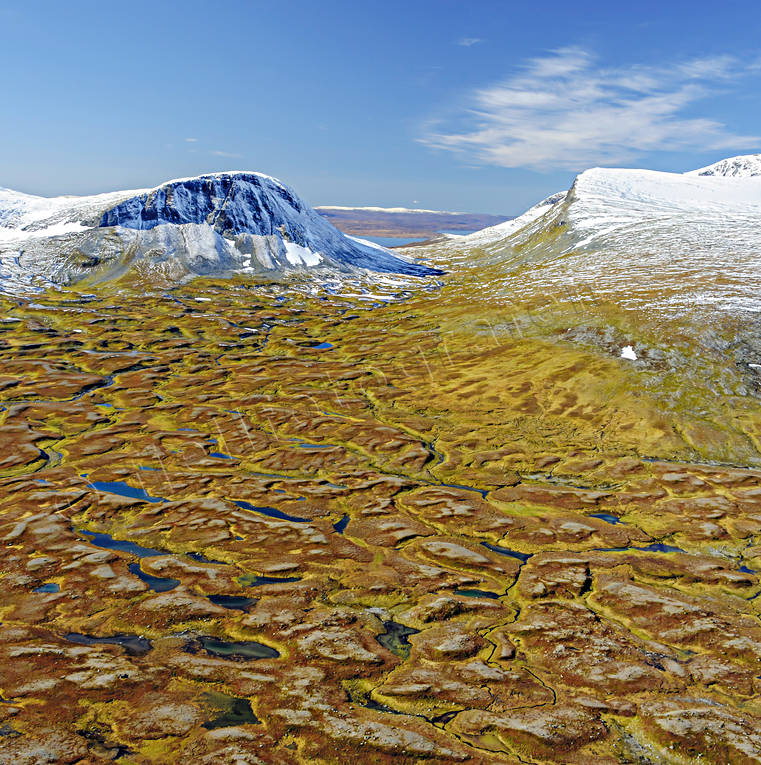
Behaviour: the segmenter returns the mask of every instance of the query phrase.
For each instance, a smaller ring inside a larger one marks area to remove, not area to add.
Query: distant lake
[[[385,247],[397,247],[425,241],[427,237],[379,237],[363,235],[359,237],[375,243]],[[464,235],[473,233],[473,230],[462,230],[458,231],[452,230],[437,232],[444,234],[455,234]]]
[[[419,237],[379,237],[363,235],[358,238],[361,238],[370,241],[385,247],[403,246],[412,243],[423,241],[423,238]]]

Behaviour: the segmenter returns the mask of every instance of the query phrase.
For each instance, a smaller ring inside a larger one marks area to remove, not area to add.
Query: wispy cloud
[[[211,154],[215,156],[227,158],[242,158],[242,155],[238,153],[233,153],[225,151],[219,150],[211,150]]]
[[[465,47],[470,47],[479,43],[482,42],[482,38],[470,37],[465,37],[457,40],[457,45]]]
[[[737,135],[718,120],[685,114],[710,94],[726,89],[753,72],[753,67],[730,55],[691,59],[662,66],[601,67],[593,54],[582,48],[564,48],[528,61],[514,75],[497,84],[475,91],[468,105],[450,117],[429,122],[420,141],[435,148],[459,152],[476,161],[505,167],[560,168],[576,170],[595,164],[623,164],[651,151],[748,149],[761,143],[761,137]]]
[[[198,141],[198,138],[188,137],[184,139],[184,140],[189,143],[194,143]]]

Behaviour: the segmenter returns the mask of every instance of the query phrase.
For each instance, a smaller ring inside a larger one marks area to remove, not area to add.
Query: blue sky
[[[761,151],[761,3],[735,0],[641,0],[636,3],[543,0],[539,3],[477,0],[231,0],[214,5],[196,0],[134,0],[128,4],[70,0],[0,0],[0,63],[3,81],[0,114],[0,185],[40,194],[85,193],[156,185],[166,179],[225,169],[256,169],[282,178],[313,204],[380,205],[517,214],[547,194],[568,187],[576,172],[597,164],[684,171],[733,154]]]

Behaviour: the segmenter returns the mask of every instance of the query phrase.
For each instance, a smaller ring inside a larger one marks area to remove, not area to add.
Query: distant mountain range
[[[509,220],[511,216],[398,208],[318,206],[314,209],[325,217],[338,228],[348,234],[359,236],[419,238],[423,239],[432,238],[440,232],[471,232]]]
[[[156,188],[103,194],[94,196],[44,198],[0,188],[0,287],[7,290],[47,283],[71,284],[85,280],[94,281],[111,280],[132,271],[175,282],[194,275],[236,272],[275,273],[308,269],[346,272],[366,270],[426,277],[438,272],[399,257],[373,243],[346,236],[302,201],[291,188],[273,178],[255,172],[233,172],[169,181]]]
[[[447,268],[470,267],[496,275],[480,287],[515,296],[543,293],[554,284],[569,290],[590,290],[626,301],[648,300],[651,305],[683,306],[697,302],[761,311],[758,265],[761,252],[761,154],[730,158],[685,174],[639,170],[594,168],[578,175],[569,191],[555,193],[516,219],[400,208],[310,208],[287,186],[272,177],[252,172],[221,173],[171,181],[155,188],[82,197],[43,198],[0,188],[0,290],[16,291],[38,286],[111,280],[134,274],[172,284],[196,275],[216,275],[236,272],[271,275],[309,271],[312,275],[375,272],[424,277],[442,273],[372,243],[343,233],[332,224],[369,235],[429,237],[439,231],[468,230],[495,218],[501,222],[468,235],[447,235],[426,250],[408,252],[441,261]]]

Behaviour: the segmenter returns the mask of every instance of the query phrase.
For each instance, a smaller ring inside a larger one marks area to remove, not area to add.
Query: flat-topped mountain
[[[274,178],[254,172],[226,172],[170,181],[152,189],[116,192],[92,196],[44,198],[0,188],[0,253],[2,286],[30,284],[37,282],[72,283],[87,279],[98,281],[117,278],[131,269],[172,279],[232,272],[268,273],[310,269],[336,271],[367,270],[416,276],[432,275],[438,271],[404,260],[375,244],[346,236],[300,199],[292,189]]]

